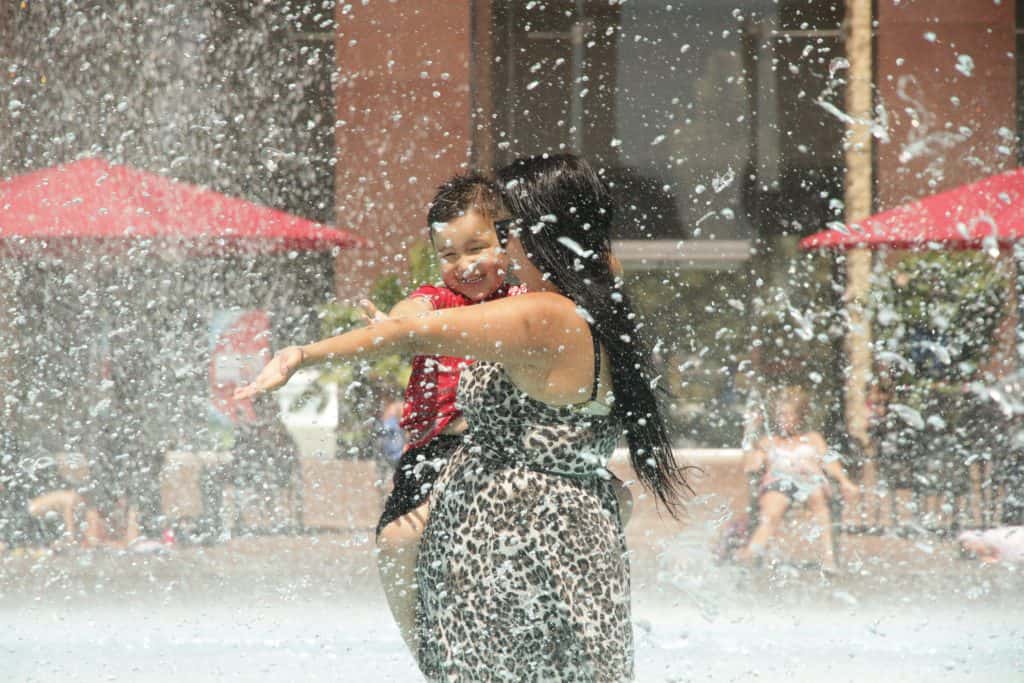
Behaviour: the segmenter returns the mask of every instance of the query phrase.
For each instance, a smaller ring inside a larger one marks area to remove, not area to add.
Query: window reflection
[[[762,315],[759,282],[776,284],[794,279],[787,269],[796,235],[812,232],[842,216],[845,61],[840,30],[843,3],[800,0],[747,0],[727,4],[716,0],[633,0],[624,3],[568,2],[494,3],[488,46],[494,115],[477,146],[489,147],[494,165],[544,151],[577,151],[601,163],[620,205],[615,250],[628,269],[630,282],[652,323],[651,338],[661,339],[659,358],[675,397],[672,413],[674,439],[681,446],[735,446],[739,443],[757,332],[751,316]]]
[[[640,0],[619,5],[597,2],[502,3],[494,8],[491,76],[495,85],[494,120],[484,144],[492,146],[497,164],[518,155],[571,149],[602,161],[624,208],[618,239],[754,239],[761,235],[815,230],[841,210],[832,200],[842,190],[841,124],[834,110],[842,110],[842,47],[838,29],[843,3],[752,0],[741,2]]]

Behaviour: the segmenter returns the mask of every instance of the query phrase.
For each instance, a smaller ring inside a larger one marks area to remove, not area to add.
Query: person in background
[[[61,549],[79,546],[86,549],[108,548],[115,549],[131,548],[141,537],[138,520],[138,510],[125,495],[102,504],[96,502],[89,492],[69,486],[43,492],[29,500],[27,506],[28,513],[43,526],[56,521],[62,532],[54,547]]]
[[[1024,526],[1004,526],[981,531],[965,531],[958,536],[958,540],[963,551],[971,553],[984,563],[1001,563],[1024,566]]]
[[[287,530],[295,520],[295,511],[291,506],[294,500],[292,488],[298,467],[298,447],[282,421],[278,402],[272,396],[255,396],[253,402],[255,421],[241,422],[237,425],[232,454],[233,458],[229,482],[235,488],[236,514],[234,533],[241,532],[243,506],[237,504],[245,493],[251,493],[261,529],[273,532]],[[282,516],[286,516],[288,521],[281,521]]]
[[[400,424],[404,405],[400,400],[386,400],[378,419],[378,429],[380,444],[381,457],[393,471],[397,467],[405,448],[405,434]]]
[[[838,458],[829,456],[827,445],[820,433],[807,428],[808,400],[806,392],[798,387],[785,387],[779,394],[774,404],[774,424],[768,425],[768,433],[747,450],[744,457],[744,471],[758,477],[757,504],[758,521],[745,548],[736,553],[736,559],[742,562],[756,561],[763,553],[768,543],[778,530],[787,511],[795,505],[805,506],[820,529],[821,566],[824,572],[837,572],[832,533],[830,499],[833,495],[828,476],[837,482],[844,497],[852,499],[857,496],[857,487],[847,476]]]

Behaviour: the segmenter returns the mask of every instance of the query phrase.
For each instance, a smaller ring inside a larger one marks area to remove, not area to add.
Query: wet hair
[[[652,362],[651,351],[611,253],[610,229],[614,213],[612,199],[604,183],[587,162],[572,155],[545,155],[516,160],[496,174],[506,205],[519,224],[519,238],[530,261],[566,296],[582,309],[593,331],[607,352],[613,384],[612,414],[623,427],[633,467],[640,480],[676,518],[686,491],[692,492],[685,478],[686,467],[676,463],[656,388],[658,381]]]
[[[447,223],[474,210],[493,222],[506,213],[501,194],[495,181],[479,172],[455,175],[440,185],[428,208],[427,223],[431,243],[434,247],[435,226]]]

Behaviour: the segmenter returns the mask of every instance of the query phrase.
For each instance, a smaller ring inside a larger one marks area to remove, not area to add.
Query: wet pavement
[[[0,561],[0,658],[4,663],[4,681],[151,681],[407,681],[420,680],[383,603],[368,535],[356,533],[294,538],[249,538],[211,549],[182,548],[164,556],[71,552],[48,558],[7,557]],[[633,563],[637,681],[1011,681],[1024,679],[1024,573],[957,559],[950,552],[932,552],[927,561],[879,566],[856,561],[843,575],[825,580],[815,570],[784,565],[752,571],[712,564],[706,551],[681,539],[678,545]]]

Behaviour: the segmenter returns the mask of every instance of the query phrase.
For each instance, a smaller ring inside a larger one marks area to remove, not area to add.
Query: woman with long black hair
[[[656,395],[657,381],[635,312],[614,271],[609,232],[614,210],[606,187],[587,163],[568,154],[519,160],[497,174],[514,219],[498,226],[507,233],[509,254],[529,294],[420,316],[379,321],[361,329],[305,346],[282,349],[241,397],[280,387],[300,365],[330,358],[351,358],[398,351],[466,356],[478,360],[462,372],[458,400],[470,424],[465,446],[455,454],[432,491],[433,504],[418,556],[420,667],[431,680],[562,680],[615,681],[632,679],[633,663],[628,567],[623,532],[611,476],[605,468],[619,437],[625,436],[638,478],[673,515],[678,511],[686,485],[683,468],[675,463]]]

